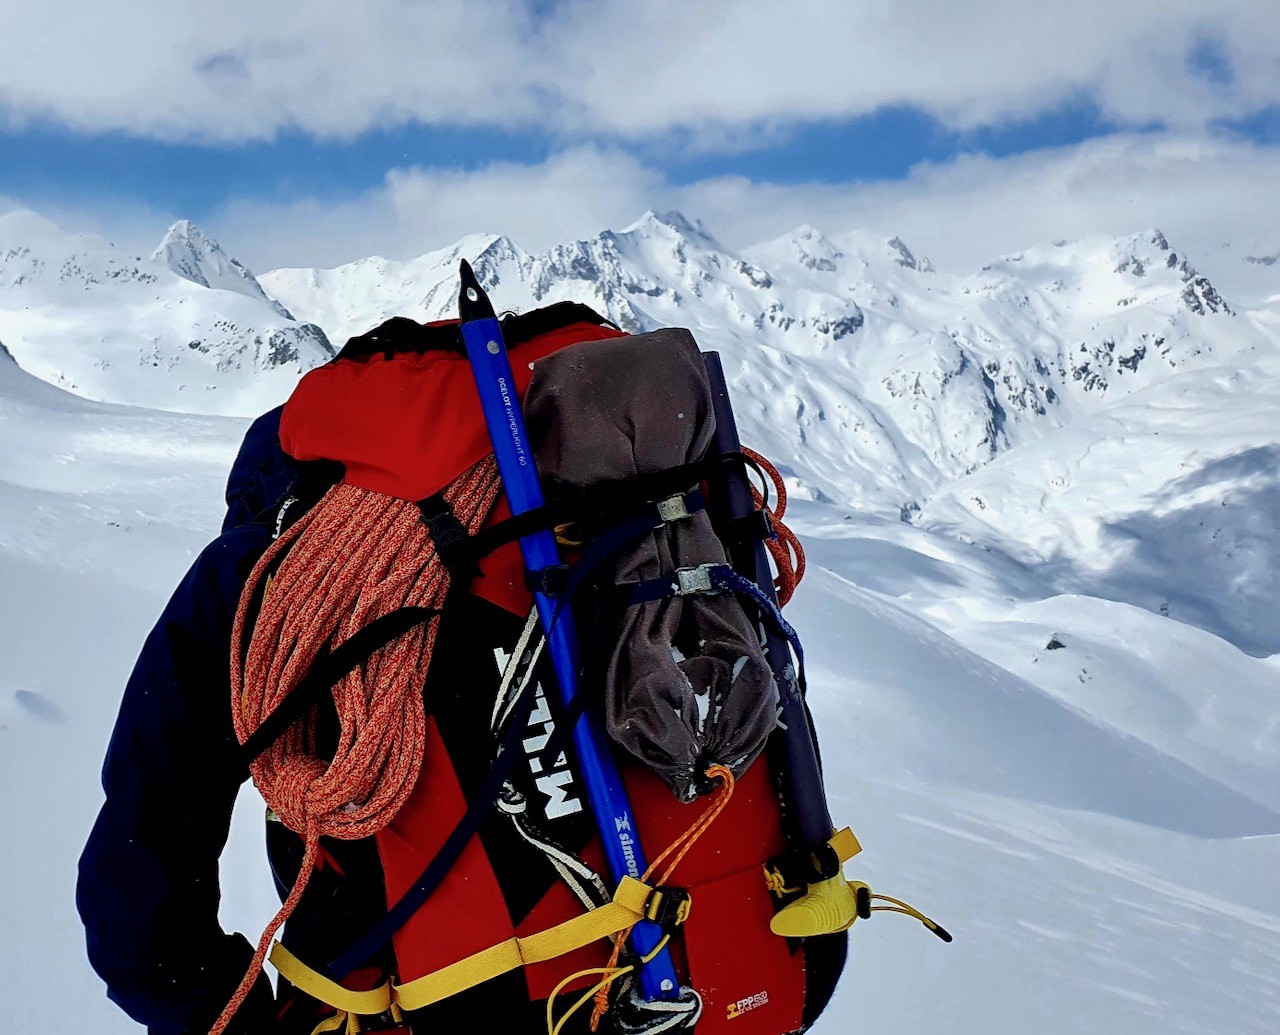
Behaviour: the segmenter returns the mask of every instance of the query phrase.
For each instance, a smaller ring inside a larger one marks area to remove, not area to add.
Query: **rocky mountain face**
[[[95,235],[71,235],[31,212],[14,212],[0,218],[0,335],[19,364],[37,376],[86,397],[162,409],[215,413],[246,413],[278,402],[302,373],[334,354],[325,334],[317,325],[297,322],[279,304],[271,301],[248,271],[190,224],[176,224],[152,258],[131,256]]]

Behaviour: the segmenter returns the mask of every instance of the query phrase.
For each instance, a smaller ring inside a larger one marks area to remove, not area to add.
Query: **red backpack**
[[[772,934],[769,924],[790,892],[795,866],[830,867],[797,841],[780,748],[767,750],[723,793],[684,805],[647,766],[620,758],[641,838],[652,855],[669,844],[684,850],[665,890],[601,888],[602,854],[575,767],[556,728],[566,720],[555,694],[541,690],[550,672],[519,673],[532,601],[516,542],[501,532],[509,518],[457,323],[425,325],[398,318],[348,343],[336,359],[304,377],[283,410],[280,443],[301,471],[297,487],[276,512],[276,538],[246,583],[234,632],[233,687],[237,731],[276,819],[272,837],[288,843],[297,883],[265,936],[246,988],[282,918],[297,911],[271,956],[281,973],[282,1031],[460,1030],[467,1023],[522,1030],[586,1031],[588,1009],[564,1012],[597,984],[616,1001],[606,1021],[622,1031],[697,1027],[699,1035],[782,1035],[807,1029],[825,1008],[845,960],[844,933],[797,939]],[[665,922],[680,976],[697,994],[697,1016],[673,1014],[667,1027],[629,1017],[621,1004],[627,981],[614,948],[628,911]],[[623,336],[585,306],[564,303],[502,320],[518,392],[525,393],[534,361],[576,343]],[[493,776],[497,707],[514,675],[535,687],[515,737],[521,747],[496,802],[484,799],[474,835],[459,839],[459,825]],[[380,947],[350,955],[372,926],[452,852],[435,888]],[[315,888],[345,881],[381,882],[378,909],[329,917]],[[451,550],[489,534],[490,550],[445,564]],[[850,834],[830,843],[837,866],[858,849]],[[712,806],[719,811],[697,838],[685,837]],[[744,531],[720,517],[718,530],[726,540]],[[698,490],[701,478],[685,472],[685,491]],[[756,539],[772,534],[765,518],[756,524]],[[362,847],[358,872],[345,872]],[[703,484],[713,512],[715,486]]]

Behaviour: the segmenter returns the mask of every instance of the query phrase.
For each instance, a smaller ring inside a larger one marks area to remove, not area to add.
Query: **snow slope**
[[[1215,633],[1249,653],[1262,656],[1280,652],[1280,486],[1280,352],[1263,344],[1224,363],[1166,379],[1018,450],[949,485],[928,502],[915,521],[925,527],[1008,552],[1039,569],[1058,587],[1131,603]]]
[[[251,414],[279,403],[302,373],[334,354],[323,332],[317,326],[293,321],[255,285],[251,276],[204,236],[176,225],[152,260],[128,256],[100,237],[68,234],[32,212],[16,211],[0,217],[0,337],[24,369],[84,397],[187,412]]]
[[[642,325],[678,314],[729,358],[749,440],[782,463],[800,492],[787,516],[809,546],[810,572],[788,613],[806,640],[813,709],[822,734],[834,815],[855,829],[865,848],[848,872],[933,914],[957,936],[947,947],[904,918],[880,915],[852,931],[850,967],[820,1032],[938,1030],[962,1032],[1272,1033],[1280,1008],[1280,680],[1274,601],[1276,400],[1280,392],[1280,310],[1230,315],[1151,235],[1031,250],[970,278],[944,278],[898,243],[801,232],[734,260],[699,225],[672,217],[613,234],[618,266],[639,287],[595,299]],[[0,993],[15,1028],[48,1029],[51,1001],[65,1030],[132,1032],[87,967],[72,904],[75,860],[98,804],[96,774],[129,664],[169,591],[220,521],[222,481],[246,422],[88,401],[36,379],[0,352],[0,585],[0,778],[9,837],[0,842],[5,887]],[[501,306],[590,290],[562,272],[604,257],[584,244],[527,260],[492,238],[470,238],[457,247],[492,259],[483,272]],[[427,283],[386,266],[385,281],[316,270],[312,301],[279,289],[283,274],[263,277],[271,295],[341,338],[339,319],[366,321],[380,296],[405,305]],[[255,936],[274,909],[261,849],[260,801],[246,788],[223,863],[225,924]],[[669,264],[684,250],[679,284],[644,283],[641,262]],[[1004,376],[1036,378],[1041,406],[1016,407]],[[1006,416],[990,456],[975,448],[995,400]],[[749,333],[770,290],[779,306],[754,345]],[[443,314],[454,287],[442,272],[434,288]],[[901,395],[874,377],[907,375]],[[253,390],[229,373],[229,395]],[[861,325],[835,337],[839,316]],[[1147,354],[1125,366],[1146,334]],[[428,269],[457,260],[447,249]]]

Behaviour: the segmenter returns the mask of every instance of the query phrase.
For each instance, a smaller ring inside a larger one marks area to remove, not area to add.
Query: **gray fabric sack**
[[[616,608],[601,617],[610,654],[605,665],[604,708],[607,729],[616,742],[662,776],[681,800],[692,800],[706,785],[700,776],[711,763],[723,763],[740,775],[761,751],[776,722],[777,690],[753,625],[735,594],[693,595]],[[572,345],[536,362],[524,409],[543,480],[577,487],[657,472],[703,458],[715,429],[709,384],[697,345],[687,329],[666,329],[644,334]],[[727,561],[705,511],[658,528],[612,561],[604,577],[622,585],[671,573],[677,568]]]

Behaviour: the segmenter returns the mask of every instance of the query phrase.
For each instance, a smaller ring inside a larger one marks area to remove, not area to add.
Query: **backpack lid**
[[[483,415],[456,321],[423,325],[397,316],[364,335],[351,339],[334,360],[304,375],[283,409],[279,439],[286,454],[298,461],[329,460],[344,465],[344,482],[406,500],[419,500],[441,490],[491,450]],[[522,398],[528,386],[533,362],[570,344],[625,335],[587,307],[576,303],[562,303],[520,315],[507,315],[501,322],[511,357],[516,391]]]

